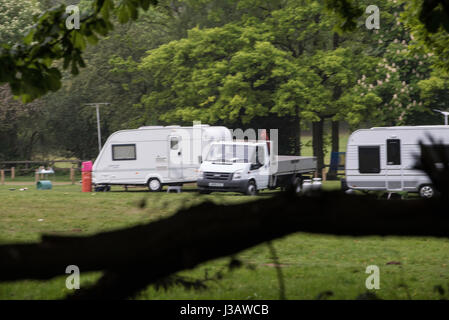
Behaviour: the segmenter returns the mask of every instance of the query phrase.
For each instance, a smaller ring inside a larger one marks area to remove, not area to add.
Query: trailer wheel
[[[158,192],[162,190],[162,185],[158,178],[151,178],[148,183],[148,187],[150,192]]]
[[[419,192],[420,197],[427,199],[433,198],[435,195],[435,191],[433,186],[431,185],[424,185],[420,187]]]
[[[293,190],[295,194],[300,194],[302,190],[301,181],[301,179],[299,178],[295,178],[292,184]]]
[[[252,196],[257,195],[257,187],[254,181],[252,180],[250,180],[247,185],[246,190],[246,195],[250,195]]]
[[[341,191],[345,192],[345,191],[349,190],[349,187],[348,187],[346,179],[342,178],[340,181],[341,187]]]

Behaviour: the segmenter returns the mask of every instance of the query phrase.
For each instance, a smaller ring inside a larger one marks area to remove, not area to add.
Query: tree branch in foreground
[[[449,237],[449,218],[441,201],[381,201],[368,196],[350,196],[335,192],[324,192],[320,195],[309,197],[298,197],[283,193],[276,196],[236,205],[216,205],[208,202],[181,211],[170,217],[145,225],[83,237],[43,236],[41,243],[5,245],[0,246],[0,281],[12,281],[22,279],[47,279],[64,274],[66,266],[76,264],[82,272],[104,270],[104,276],[91,288],[78,290],[71,298],[126,298],[158,280],[185,269],[190,269],[204,262],[236,253],[254,246],[292,233],[299,232],[354,236],[380,235]]]

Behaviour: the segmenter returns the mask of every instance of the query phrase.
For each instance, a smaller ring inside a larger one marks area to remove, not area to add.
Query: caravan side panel
[[[417,192],[422,185],[432,183],[423,171],[413,169],[420,156],[420,149],[419,142],[430,143],[428,139],[428,135],[432,136],[435,140],[449,146],[449,127],[445,126],[418,126],[416,127],[398,127],[376,128],[355,131],[350,137],[348,141],[346,157],[346,177],[347,183],[350,188],[363,190],[380,190]],[[363,161],[363,151],[365,147],[369,147],[378,148],[379,162],[375,164],[378,168],[369,172],[364,171],[360,166]],[[399,161],[395,160],[389,159],[388,153],[389,141],[394,141],[398,142]]]

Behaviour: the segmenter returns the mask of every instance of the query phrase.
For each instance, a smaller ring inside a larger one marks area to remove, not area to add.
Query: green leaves
[[[153,0],[122,0],[117,8],[117,15],[119,22],[123,24],[128,22],[130,19],[134,21],[138,19],[139,14],[138,9],[140,8],[144,10],[148,9],[151,3],[155,4]]]
[[[357,19],[363,14],[364,10],[360,7],[360,3],[358,1],[350,0],[326,0],[325,3],[328,10],[336,14],[338,18],[338,24],[336,25],[336,29],[342,31],[352,31],[356,28],[357,24]]]
[[[422,3],[419,14],[419,19],[425,26],[428,32],[432,33],[436,33],[440,27],[444,28],[449,33],[449,5],[447,1],[443,0],[423,0]]]
[[[114,0],[95,0],[92,4],[94,9],[91,14],[83,16],[80,22],[80,29],[67,29],[65,22],[68,16],[64,4],[51,9],[43,13],[30,31],[20,43],[13,46],[4,46],[0,52],[0,65],[2,72],[0,76],[0,84],[8,81],[14,95],[21,96],[23,101],[30,101],[45,94],[49,91],[54,91],[59,89],[61,85],[61,72],[54,67],[48,68],[54,61],[63,60],[63,69],[70,68],[70,72],[74,75],[79,74],[79,68],[85,67],[82,55],[88,43],[95,44],[100,36],[106,36],[113,28],[111,21],[111,13],[116,13],[120,22],[124,23],[131,19],[136,21],[139,9],[147,10],[150,4],[157,5],[157,0],[124,0],[115,12]],[[15,74],[22,74],[19,79]]]
[[[448,31],[449,17],[448,7],[439,5],[440,1],[434,1],[430,7],[427,0],[422,6],[422,1],[416,0],[404,2],[405,10],[401,15],[401,19],[410,31],[414,38],[413,48],[424,50],[430,54],[435,55],[434,63],[436,67],[445,71],[449,71],[449,35]]]

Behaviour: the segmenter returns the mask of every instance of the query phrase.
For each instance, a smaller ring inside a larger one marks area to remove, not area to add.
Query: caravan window
[[[425,155],[429,156],[433,163],[437,163],[441,164],[445,161],[445,157],[449,157],[449,145],[442,144],[426,145],[422,144],[424,145],[421,145],[421,156]],[[418,160],[418,164],[416,165],[420,166],[421,159],[416,159]]]
[[[136,145],[134,144],[125,144],[121,145],[112,145],[112,158],[114,161],[119,160],[136,160]]]
[[[179,141],[177,137],[171,137],[170,140],[170,149],[173,150],[177,150],[179,145]]]
[[[401,157],[400,140],[398,139],[388,139],[387,142],[387,165],[400,165],[401,163]]]
[[[359,152],[359,173],[380,173],[380,146],[359,146],[358,150]]]

